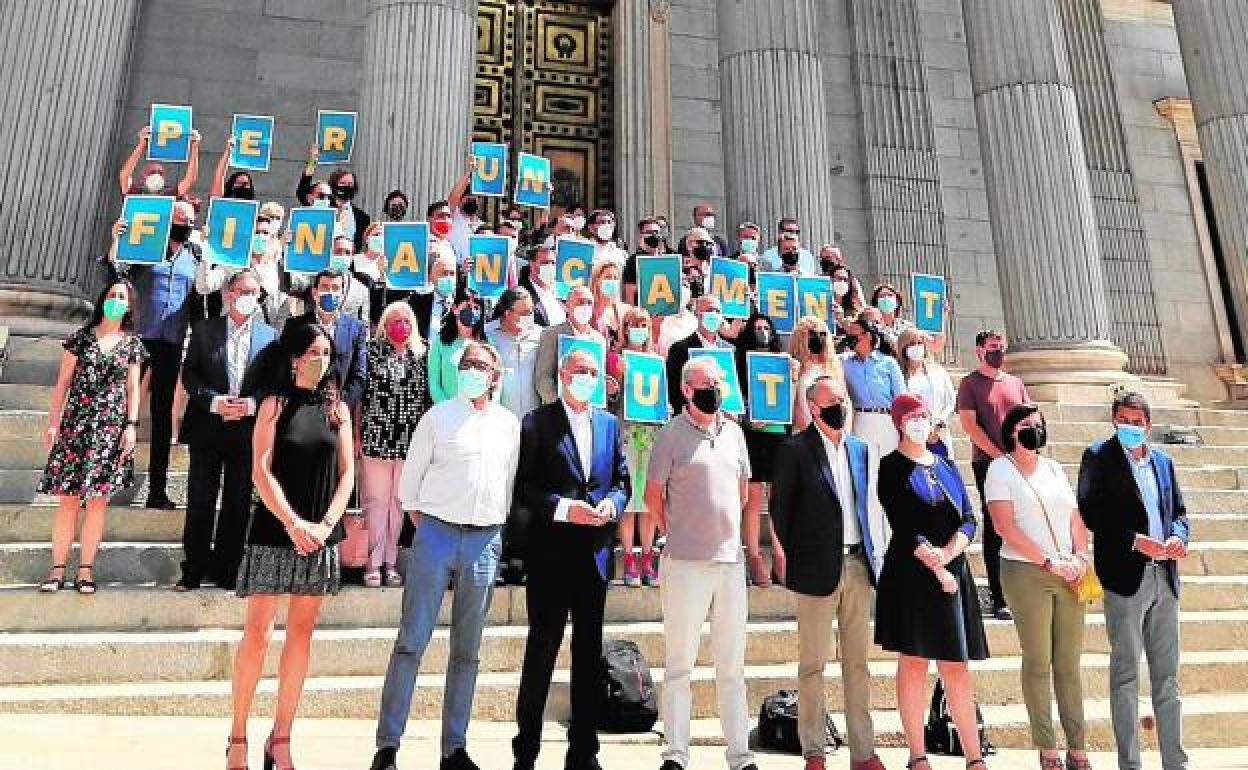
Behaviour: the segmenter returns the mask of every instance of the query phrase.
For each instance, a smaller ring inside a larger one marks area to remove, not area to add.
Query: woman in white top
[[[926,333],[910,326],[898,336],[895,354],[905,381],[907,391],[921,396],[930,407],[933,424],[933,432],[928,442],[928,450],[953,461],[953,440],[947,423],[956,411],[956,393],[948,373],[932,356],[932,338]]]
[[[1045,420],[1035,404],[1021,404],[1011,409],[1002,425],[1001,443],[1007,453],[991,462],[983,489],[993,523],[1004,542],[1001,554],[1001,576],[1006,597],[1012,610],[1022,652],[1022,689],[1029,717],[1033,745],[1039,750],[1041,770],[1062,770],[1051,713],[1054,690],[1067,747],[1066,770],[1088,770],[1080,668],[1086,607],[1071,589],[1089,568],[1088,533],[1077,508],[1076,496],[1060,464],[1037,453],[1047,440]]]

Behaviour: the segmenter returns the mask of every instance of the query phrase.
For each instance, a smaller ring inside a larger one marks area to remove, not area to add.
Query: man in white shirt
[[[511,412],[494,402],[493,395],[500,382],[501,358],[491,345],[473,341],[466,346],[459,363],[458,396],[433,406],[417,425],[400,479],[398,495],[407,516],[400,539],[400,564],[405,578],[402,617],[383,688],[373,770],[396,770],[395,759],[407,720],[420,663],[434,628],[448,582],[455,592],[442,719],[441,770],[478,770],[466,752],[466,736],[477,675],[479,647],[492,596],[501,545],[501,529],[510,508],[519,450],[519,422]]]
[[[769,509],[777,537],[789,556],[785,576],[786,587],[796,593],[799,640],[799,735],[807,770],[825,770],[827,744],[825,683],[824,676],[835,618],[851,758],[850,770],[884,770],[875,753],[873,727],[870,712],[870,675],[867,662],[872,643],[870,623],[875,601],[875,587],[890,534],[877,494],[879,453],[875,446],[844,430],[849,411],[844,387],[833,377],[821,376],[805,391],[812,415],[812,425],[783,444],[776,457]]]

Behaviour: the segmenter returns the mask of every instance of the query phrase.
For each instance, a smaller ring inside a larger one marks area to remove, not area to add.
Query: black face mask
[[[833,430],[840,430],[844,427],[846,419],[846,411],[843,403],[838,403],[821,408],[819,412],[819,418]]]
[[[396,221],[401,220],[406,216],[407,210],[405,206],[399,205],[392,205],[387,210],[387,214],[391,220]]]
[[[850,334],[845,336],[843,339],[843,344],[845,348],[852,350],[857,347],[858,339],[857,335]]]
[[[832,260],[821,260],[821,267],[825,275],[830,275],[838,266],[836,262]]]
[[[237,186],[231,192],[230,197],[237,199],[248,200],[254,200],[255,196],[252,188],[248,186]]]
[[[786,251],[781,254],[782,261],[785,265],[794,266],[798,264],[800,256],[798,252],[794,251]]]
[[[993,350],[984,353],[983,359],[986,364],[993,368],[1000,369],[1003,365],[1005,358],[1005,352],[1001,350]]]
[[[1018,443],[1023,447],[1032,451],[1036,451],[1044,447],[1047,442],[1047,432],[1043,426],[1025,426],[1018,431],[1017,435]]]
[[[458,311],[457,318],[460,324],[466,327],[474,327],[478,321],[479,315],[474,307],[465,307]]]
[[[475,200],[470,200],[463,203],[461,207],[463,214],[469,217],[473,217],[477,215],[479,211],[479,205]]]
[[[648,234],[643,237],[643,241],[646,247],[652,249],[657,249],[661,243],[661,237],[656,234]]]
[[[771,338],[771,334],[769,330],[757,330],[755,333],[755,337],[758,348],[764,349],[768,348]]]
[[[693,250],[693,255],[700,260],[705,261],[711,257],[711,252],[708,246],[704,244],[697,244]]]
[[[693,275],[689,281],[689,285],[692,298],[695,298],[702,296],[705,290],[703,278],[699,275]]]
[[[190,224],[181,224],[173,223],[170,229],[170,240],[179,243],[184,243],[188,240],[192,228]]]
[[[807,345],[809,350],[812,354],[819,355],[823,353],[826,347],[825,337],[812,334],[808,337],[808,341]]]
[[[718,412],[721,402],[721,396],[719,388],[709,387],[707,388],[699,388],[694,390],[691,402],[699,411],[705,414],[713,414]]]
[[[343,201],[349,201],[353,199],[356,193],[356,189],[352,187],[341,186],[334,188],[334,193],[337,198]]]

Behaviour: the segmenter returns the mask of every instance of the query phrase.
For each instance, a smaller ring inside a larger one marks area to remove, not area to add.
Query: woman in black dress
[[[956,728],[961,736],[977,736],[973,688],[967,662],[989,657],[974,581],[964,553],[978,527],[965,486],[955,466],[931,453],[926,446],[932,423],[931,411],[920,396],[907,393],[896,397],[890,411],[900,437],[898,449],[882,459],[879,472],[879,497],[893,532],[878,583],[875,642],[885,649],[898,653],[897,694],[900,716],[911,757],[907,769],[931,770],[924,753],[923,717],[928,698],[926,687],[929,661],[936,660]],[[985,767],[978,740],[964,741],[968,768]]]
[[[237,595],[248,598],[244,633],[234,660],[232,684],[233,723],[227,751],[227,769],[246,769],[246,725],[282,594],[288,596],[286,640],[281,654],[274,726],[265,747],[265,770],[290,768],[290,732],[307,673],[310,642],[324,595],[338,593],[340,573],[336,543],[343,539],[342,519],[351,493],[354,470],[350,412],[340,396],[332,365],[333,353],[332,334],[319,324],[288,324],[275,354],[276,384],[258,410],[254,435],[253,479],[258,499],[253,510],[237,582]]]

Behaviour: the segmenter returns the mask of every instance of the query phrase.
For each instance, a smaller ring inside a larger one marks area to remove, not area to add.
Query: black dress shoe
[[[582,759],[574,760],[568,759],[565,763],[565,770],[603,770],[596,757],[589,757]]]
[[[998,604],[993,609],[993,615],[997,620],[1006,621],[1013,620],[1013,616],[1012,612],[1008,606],[1004,604]]]
[[[442,758],[440,765],[440,770],[479,770],[478,766],[474,763],[463,748],[459,748],[450,755]]]
[[[376,752],[369,770],[397,770],[396,759],[397,749],[393,748],[381,748]]]
[[[674,760],[668,760],[664,761],[660,767],[660,770],[684,770],[683,766]]]
[[[147,499],[144,507],[149,509],[168,510],[177,510],[177,504],[168,498],[167,495],[162,494],[158,495],[150,495]]]
[[[177,592],[187,592],[197,590],[201,587],[201,583],[199,579],[194,579],[184,576],[173,585],[173,590]]]

